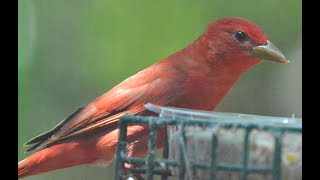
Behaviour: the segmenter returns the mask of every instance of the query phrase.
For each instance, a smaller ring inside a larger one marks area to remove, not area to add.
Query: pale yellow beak
[[[281,51],[274,45],[271,41],[267,40],[267,44],[265,45],[257,46],[253,48],[253,55],[263,60],[268,61],[282,63],[287,64],[291,61],[288,61]]]

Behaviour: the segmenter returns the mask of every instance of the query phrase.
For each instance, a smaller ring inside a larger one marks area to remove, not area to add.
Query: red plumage
[[[224,96],[228,94],[234,84],[248,69],[263,61],[253,55],[251,49],[267,43],[268,37],[260,28],[249,21],[237,18],[225,18],[208,25],[207,31],[189,46],[129,78],[72,115],[52,130],[31,140],[27,144],[34,144],[33,148],[42,149],[18,163],[18,177],[20,178],[69,167],[86,164],[107,164],[113,159],[116,149],[118,137],[117,125],[120,117],[124,115],[152,115],[144,108],[143,104],[150,103],[159,105],[202,110],[214,110]],[[128,139],[130,144],[128,150],[128,155],[141,157],[145,155],[147,148],[147,138],[148,128],[143,126],[131,126],[128,130]],[[245,42],[241,42],[236,39],[234,33],[240,31],[246,33],[248,38]],[[163,136],[163,130],[158,136]],[[159,140],[158,147],[162,146]]]

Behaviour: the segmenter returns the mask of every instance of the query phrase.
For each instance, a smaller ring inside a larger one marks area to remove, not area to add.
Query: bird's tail
[[[83,148],[79,147],[80,145],[77,143],[63,143],[65,144],[60,144],[49,147],[51,148],[46,148],[35,153],[23,160],[18,163],[18,178],[23,178],[29,176],[43,173],[69,167],[85,164],[89,164],[95,159],[89,153],[89,155],[85,152]]]
[[[41,157],[46,154],[43,151],[45,150],[42,150],[30,156],[23,160],[18,163],[18,178],[23,178],[29,176],[38,174],[43,173],[49,171],[48,169],[46,170],[41,167],[46,164],[47,160],[48,161],[50,160],[47,158],[41,158]]]
[[[22,178],[27,176],[27,169],[29,169],[25,166],[28,164],[24,163],[25,160],[23,160],[19,162],[18,165],[18,178]]]

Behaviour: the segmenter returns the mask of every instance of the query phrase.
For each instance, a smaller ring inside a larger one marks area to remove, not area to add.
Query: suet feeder
[[[272,117],[242,114],[199,111],[192,110],[158,106],[151,104],[146,104],[146,108],[151,111],[158,113],[160,117],[125,116],[121,118],[119,125],[120,132],[117,150],[115,179],[119,180],[129,177],[128,175],[133,174],[145,179],[151,180],[158,176],[163,180],[169,179],[190,180],[204,180],[208,179],[213,180],[298,180],[302,179],[302,118],[293,118]],[[148,148],[148,155],[144,158],[128,157],[126,153],[126,148],[128,144],[126,138],[127,127],[134,124],[141,124],[148,125],[150,129]],[[160,127],[166,128],[167,132],[164,137],[164,144],[162,157],[156,157],[156,142],[157,132]],[[134,168],[125,168],[124,163],[133,164]]]

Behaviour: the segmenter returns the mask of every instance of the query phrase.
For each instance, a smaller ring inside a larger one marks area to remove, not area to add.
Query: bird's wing
[[[143,105],[149,102],[161,105],[168,105],[182,94],[178,87],[178,83],[179,79],[169,77],[176,77],[173,71],[167,71],[166,75],[161,75],[161,68],[149,68],[129,78],[92,102],[86,106],[76,111],[50,131],[34,138],[25,144],[28,145],[34,145],[26,151],[30,151],[36,149],[41,149],[49,146],[61,140],[67,139],[71,137],[74,138],[84,134],[98,130],[109,130],[113,128],[117,128],[119,119],[121,116],[128,115],[136,115],[146,111]]]

